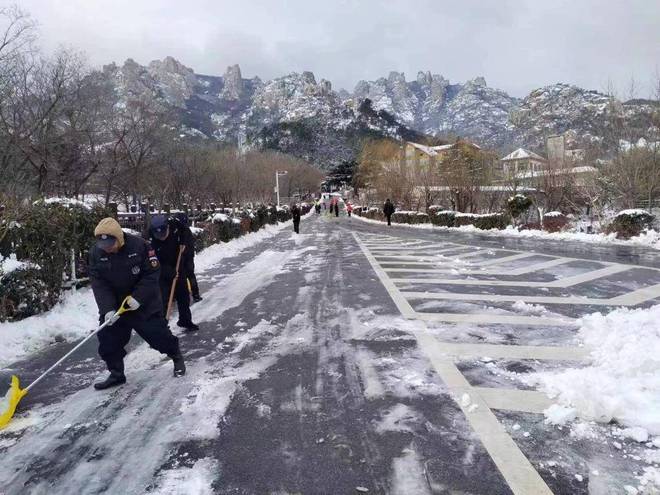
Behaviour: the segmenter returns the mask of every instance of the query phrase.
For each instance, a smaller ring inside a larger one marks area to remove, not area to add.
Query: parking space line
[[[578,275],[561,278],[551,281],[546,282],[526,281],[481,280],[452,279],[412,278],[404,279],[394,279],[396,283],[423,284],[454,285],[489,286],[532,287],[565,288],[630,270],[635,267],[628,265],[615,264],[604,268],[591,271]]]
[[[537,391],[497,388],[476,387],[472,388],[485,402],[489,408],[494,409],[533,413],[542,414],[544,410],[550,407],[554,403],[545,394]]]
[[[523,359],[546,360],[575,361],[584,361],[588,356],[588,351],[582,347],[538,346],[495,344],[443,342],[443,348],[446,353],[455,357],[462,358],[480,358],[487,357],[493,359]]]
[[[411,317],[426,321],[431,321],[449,323],[460,323],[485,325],[494,324],[520,325],[537,326],[560,326],[564,327],[576,325],[576,320],[569,318],[561,319],[530,316],[491,314],[448,313],[415,312]]]
[[[515,495],[553,495],[550,489],[519,448],[478,393],[473,389],[437,340],[425,330],[414,332],[420,349],[427,357],[443,382],[449,389],[468,421],[505,480]],[[421,313],[416,313],[369,251],[354,232],[354,238],[402,315],[407,318],[418,318]],[[470,405],[460,399],[467,393],[471,398]]]

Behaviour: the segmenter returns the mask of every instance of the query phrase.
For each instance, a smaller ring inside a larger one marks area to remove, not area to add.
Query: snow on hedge
[[[497,237],[509,237],[530,238],[542,240],[583,242],[590,244],[601,244],[634,245],[660,249],[660,232],[653,230],[644,231],[639,235],[626,240],[618,239],[616,233],[606,234],[602,233],[596,234],[590,234],[578,232],[560,232],[552,233],[539,230],[518,230],[514,225],[502,230],[497,229],[483,230],[471,225],[467,225],[456,227],[437,226],[430,223],[423,224],[396,224],[397,227],[432,230],[444,230]],[[383,221],[356,216],[361,221],[368,223],[382,225]],[[438,215],[444,213],[456,213],[450,210],[436,213]]]
[[[27,266],[28,265],[24,262],[17,260],[15,254],[10,254],[8,257],[4,258],[0,255],[0,277],[20,268]]]
[[[616,219],[616,217],[625,216],[647,216],[651,215],[645,210],[641,209],[626,209],[628,210],[623,210],[618,212],[615,216]]]
[[[578,336],[590,351],[590,365],[585,367],[535,373],[526,380],[539,386],[559,403],[560,407],[555,406],[545,411],[550,422],[557,424],[573,419],[576,414],[584,419],[607,423],[613,420],[628,428],[631,438],[648,438],[648,434],[660,435],[660,304],[647,309],[619,309],[607,314],[595,313],[582,318]]]

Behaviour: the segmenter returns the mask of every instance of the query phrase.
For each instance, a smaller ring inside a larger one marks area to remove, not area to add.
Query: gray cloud
[[[637,78],[642,98],[650,95],[651,81],[660,64],[660,3],[646,0],[556,0],[547,3],[536,0],[337,0],[333,1],[289,0],[176,0],[21,0],[19,4],[40,21],[43,47],[50,50],[63,43],[84,50],[94,66],[131,57],[143,63],[170,55],[201,73],[221,74],[227,65],[239,63],[245,75],[272,78],[293,71],[312,70],[319,77],[328,78],[337,87],[352,89],[358,80],[385,76],[392,70],[403,72],[412,80],[419,70],[430,70],[457,82],[483,75],[490,85],[520,96],[537,87],[556,82],[570,82],[590,89],[605,90],[610,79],[622,95],[631,77]]]

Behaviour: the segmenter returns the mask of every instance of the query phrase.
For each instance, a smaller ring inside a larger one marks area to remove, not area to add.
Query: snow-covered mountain
[[[146,94],[154,95],[181,114],[182,132],[203,138],[237,143],[239,135],[245,135],[248,145],[278,149],[306,158],[325,169],[354,158],[364,136],[385,136],[423,140],[425,135],[438,138],[464,137],[490,148],[505,152],[520,145],[539,149],[547,135],[567,132],[576,141],[602,141],[607,139],[609,115],[613,113],[637,127],[640,138],[649,126],[645,116],[657,102],[639,101],[622,103],[599,93],[560,83],[535,90],[521,100],[488,86],[484,78],[479,77],[462,84],[453,84],[441,76],[421,71],[415,80],[407,81],[403,73],[394,72],[375,81],[360,81],[352,94],[343,90],[335,91],[328,80],[317,81],[312,72],[294,73],[268,81],[258,78],[244,79],[238,65],[228,67],[223,76],[201,75],[170,57],[142,66],[130,59],[120,67],[114,64],[104,67],[104,72],[112,81],[122,98],[136,98]]]

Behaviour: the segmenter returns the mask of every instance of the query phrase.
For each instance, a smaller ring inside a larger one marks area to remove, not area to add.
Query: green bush
[[[497,229],[501,230],[506,228],[509,223],[509,218],[504,213],[474,214],[460,213],[455,216],[455,226],[472,225],[479,229],[486,230]]]
[[[506,208],[511,217],[515,219],[524,213],[530,208],[532,204],[532,200],[530,198],[520,194],[516,194],[507,200]]]
[[[643,210],[624,210],[617,214],[606,230],[607,233],[616,233],[618,238],[626,239],[639,235],[644,231],[652,227],[655,220],[654,216]]]
[[[432,215],[431,216],[431,221],[434,225],[442,227],[454,227],[456,224],[456,212],[449,210],[441,210]]]
[[[422,212],[408,211],[398,211],[393,214],[391,218],[392,222],[397,223],[412,224],[416,224],[429,223],[429,218],[428,214]]]
[[[110,215],[109,211],[101,207],[89,209],[80,205],[38,202],[25,210],[18,222],[19,226],[9,230],[10,242],[18,260],[30,262],[40,268],[40,277],[46,284],[55,301],[60,293],[64,274],[70,275],[71,250],[74,251],[77,261],[77,266],[81,268],[77,275],[84,276],[88,251],[94,240],[94,230],[98,222],[103,218]]]
[[[0,277],[0,321],[15,321],[47,311],[57,302],[59,291],[55,293],[51,292],[47,284],[43,279],[43,272],[35,267],[27,267],[17,269],[5,275]]]

